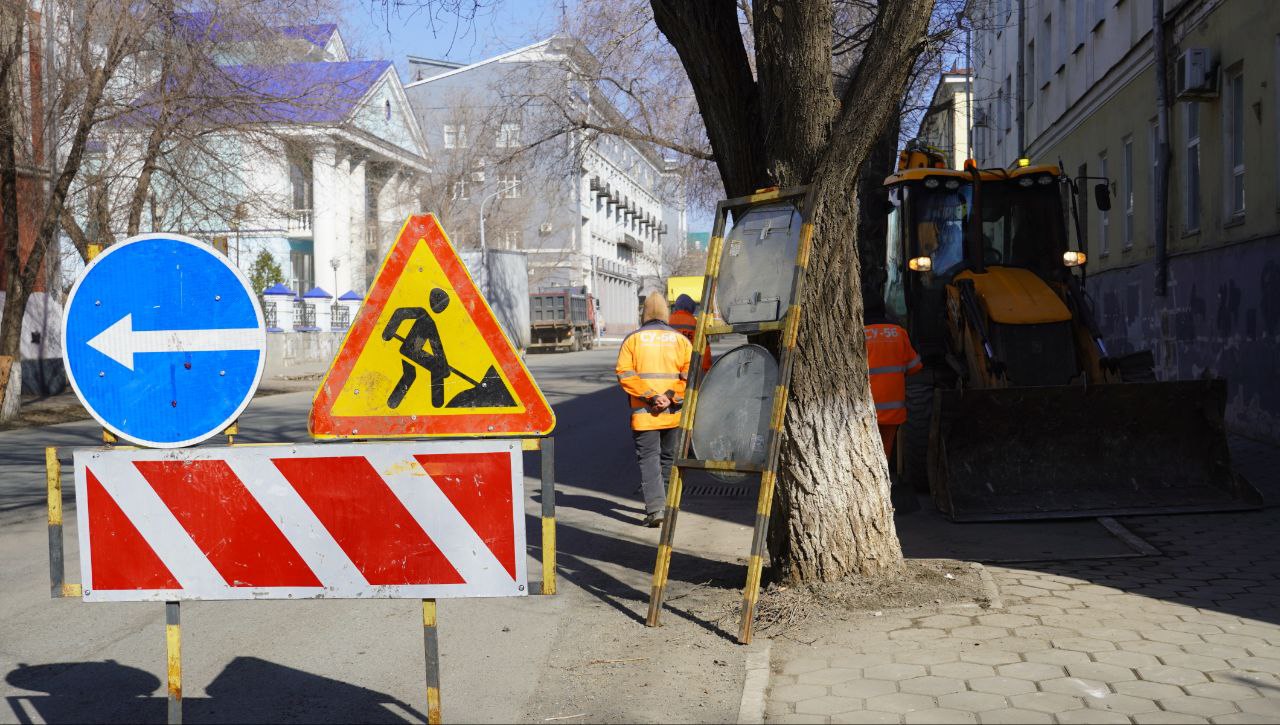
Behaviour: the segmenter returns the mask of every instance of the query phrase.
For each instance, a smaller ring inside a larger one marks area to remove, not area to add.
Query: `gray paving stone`
[[[981,725],[1031,725],[1052,722],[1052,718],[1049,714],[1040,712],[1015,708],[1004,708],[1006,709],[995,710],[979,713],[978,718]]]
[[[800,701],[795,704],[795,712],[799,714],[832,715],[850,711],[863,709],[863,699],[853,698],[829,695]]]
[[[946,677],[926,676],[899,681],[898,685],[901,692],[937,696],[950,693],[961,692],[965,691],[965,684],[962,680]]]
[[[1062,677],[1038,682],[1039,689],[1043,691],[1082,697],[1090,696],[1101,697],[1111,693],[1106,684],[1100,681],[1083,679],[1076,677]]]
[[[1036,620],[1032,617],[1028,616],[1009,613],[997,613],[982,615],[977,617],[978,624],[993,627],[1011,629],[1019,627],[1029,626],[1037,624]]]
[[[1117,646],[1111,642],[1085,637],[1070,638],[1056,639],[1052,641],[1054,647],[1061,649],[1093,653],[1115,650]]]
[[[1216,725],[1257,725],[1261,722],[1257,714],[1245,712],[1213,717],[1206,721],[1201,718],[1200,722],[1210,722]]]
[[[1140,713],[1132,716],[1132,720],[1139,725],[1192,725],[1210,722],[1207,719],[1186,714],[1163,711]]]
[[[926,649],[921,651],[904,652],[894,656],[894,661],[901,664],[934,665],[956,662],[960,659],[960,652],[953,650],[942,650]]]
[[[1162,665],[1155,667],[1142,667],[1137,669],[1137,673],[1141,679],[1152,682],[1183,686],[1195,684],[1208,681],[1207,677],[1199,671],[1179,667]]]
[[[893,680],[903,680],[926,675],[927,673],[923,666],[906,664],[887,664],[868,667],[863,669],[863,677],[870,679]]]
[[[962,626],[955,628],[949,631],[950,636],[963,639],[986,641],[998,639],[1009,635],[1009,631],[1003,628],[979,625]]]
[[[964,662],[955,662],[931,666],[929,670],[931,675],[966,680],[992,676],[996,674],[994,667],[990,666]]]
[[[992,648],[1012,652],[1023,653],[1027,653],[1044,649],[1046,645],[1044,640],[1033,639],[1017,637],[1006,637],[988,641],[984,645]]]
[[[1214,643],[1200,643],[1182,646],[1184,651],[1191,654],[1213,657],[1222,659],[1241,658],[1251,656],[1250,652],[1244,648]]]
[[[1038,617],[1041,616],[1062,614],[1063,610],[1059,607],[1040,604],[1020,604],[1006,607],[1008,613]]]
[[[803,673],[826,668],[830,665],[825,658],[809,657],[802,657],[790,661],[784,664],[781,670],[781,674],[792,675],[798,675]]]
[[[1229,667],[1226,661],[1218,658],[1183,653],[1183,654],[1160,656],[1163,664],[1197,670],[1204,672],[1225,669]]]
[[[1158,631],[1144,632],[1143,637],[1152,641],[1163,642],[1180,645],[1192,644],[1204,641],[1200,635],[1163,629]]]
[[[824,716],[820,716],[812,714],[786,714],[768,718],[768,722],[773,723],[804,725],[807,724],[820,723],[824,724],[828,722],[828,718]]]
[[[941,629],[945,630],[968,625],[972,623],[972,619],[968,617],[949,614],[932,615],[919,620],[916,625],[921,627]]]
[[[1230,714],[1238,711],[1236,705],[1231,702],[1203,697],[1186,695],[1177,697],[1162,699],[1158,701],[1161,707],[1166,710],[1204,717],[1211,717]]]
[[[1014,630],[1015,636],[1029,639],[1044,640],[1050,640],[1074,637],[1080,635],[1078,630],[1052,626],[1042,625],[1035,625],[1031,626],[1020,627]]]
[[[1128,668],[1111,664],[1092,662],[1091,663],[1069,664],[1066,668],[1069,675],[1080,678],[1098,680],[1110,683],[1114,683],[1136,679],[1134,673]]]
[[[986,693],[968,691],[944,695],[938,698],[939,707],[978,713],[990,710],[1008,708],[1008,702],[1003,696]]]
[[[1084,637],[1109,641],[1115,643],[1141,640],[1144,636],[1133,629],[1105,626],[1096,628],[1085,628],[1079,630],[1079,634]]]
[[[1240,701],[1237,704],[1241,711],[1272,720],[1273,721],[1280,721],[1280,697],[1267,697]]]
[[[1257,657],[1250,657],[1248,658],[1233,658],[1228,661],[1233,668],[1261,672],[1274,675],[1280,675],[1280,660]]]
[[[838,714],[830,717],[830,722],[834,724],[864,725],[895,724],[900,722],[900,715],[893,713],[861,710]]]
[[[1108,694],[1101,697],[1086,697],[1085,702],[1091,708],[1111,711],[1129,716],[1141,713],[1160,710],[1155,702],[1146,698],[1123,694]]]
[[[1162,698],[1176,697],[1184,694],[1182,688],[1174,685],[1139,680],[1135,681],[1115,683],[1112,687],[1119,693],[1154,700]]]
[[[931,709],[935,707],[935,699],[930,696],[908,693],[895,693],[873,697],[866,699],[866,708],[870,710],[903,714],[914,711]]]
[[[1010,703],[1017,708],[1056,714],[1060,717],[1061,713],[1071,710],[1081,709],[1085,706],[1080,698],[1057,693],[1041,692],[1010,696]]]
[[[888,664],[893,662],[893,655],[889,653],[882,653],[878,654],[847,654],[832,656],[830,660],[830,666],[854,669],[859,669],[880,664]]]
[[[974,691],[1002,695],[1014,695],[1035,692],[1037,687],[1033,681],[1002,676],[975,679],[968,682],[969,688]]]
[[[1184,654],[1180,646],[1167,643],[1150,641],[1136,641],[1125,643],[1124,651],[1134,652],[1152,655],[1157,657]]]
[[[874,696],[893,693],[897,691],[897,683],[893,681],[859,679],[839,684],[832,685],[829,689],[832,695],[844,697],[865,699]]]
[[[861,677],[861,671],[857,669],[829,667],[825,669],[807,672],[796,676],[797,684],[822,685],[831,685],[849,681]]]
[[[1093,657],[1098,662],[1132,669],[1140,667],[1155,667],[1161,664],[1157,657],[1153,655],[1126,651],[1096,653]]]
[[[1101,724],[1105,725],[1116,724],[1128,725],[1130,721],[1128,717],[1119,713],[1097,710],[1085,709],[1059,713],[1057,715],[1057,721],[1066,725],[1087,724]]]
[[[1023,662],[998,667],[997,671],[1002,676],[1031,681],[1045,680],[1064,676],[1065,672],[1062,667],[1032,662]]]
[[[1231,684],[1238,684],[1255,687],[1271,691],[1280,692],[1280,678],[1269,674],[1233,669],[1208,673],[1209,678],[1216,682],[1225,682]]]
[[[1210,698],[1229,701],[1236,701],[1252,699],[1260,696],[1257,690],[1248,686],[1218,682],[1191,685],[1186,687],[1187,693],[1193,696]]]
[[[910,724],[947,725],[953,723],[976,723],[977,719],[974,713],[938,708],[911,712],[904,714],[904,722]]]
[[[1184,632],[1195,634],[1213,634],[1222,633],[1223,629],[1217,625],[1199,622],[1187,621],[1176,623],[1166,624],[1165,629],[1173,631]]]
[[[1017,653],[991,650],[982,650],[976,649],[959,653],[959,660],[965,662],[992,666],[1015,663],[1022,660]]]
[[[798,685],[787,685],[772,688],[767,696],[771,700],[789,703],[794,703],[804,700],[822,696],[827,694],[827,688],[822,686]]]
[[[1050,649],[1046,649],[1038,651],[1029,652],[1024,655],[1025,661],[1044,664],[1064,666],[1071,664],[1086,663],[1091,661],[1087,653],[1066,650]]]
[[[1225,633],[1223,634],[1211,634],[1203,635],[1202,638],[1205,642],[1246,648],[1262,646],[1269,644],[1267,640],[1263,638],[1232,633]]]
[[[909,640],[930,640],[942,637],[947,634],[944,630],[931,628],[904,628],[889,632],[888,637],[892,640],[896,641]]]

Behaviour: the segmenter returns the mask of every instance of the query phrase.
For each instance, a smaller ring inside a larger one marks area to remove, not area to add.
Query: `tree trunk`
[[[869,576],[900,572],[903,558],[893,522],[887,468],[870,395],[862,317],[858,213],[859,172],[899,106],[910,71],[921,49],[933,0],[881,0],[863,56],[840,100],[834,97],[831,54],[833,12],[831,2],[756,0],[751,18],[760,80],[752,82],[736,22],[730,34],[725,17],[737,15],[734,0],[651,0],[659,29],[677,50],[688,72],[727,193],[733,197],[764,186],[812,183],[816,186],[813,241],[785,422],[777,505],[772,522],[773,561],[780,578],[790,581],[835,581],[853,574]]]

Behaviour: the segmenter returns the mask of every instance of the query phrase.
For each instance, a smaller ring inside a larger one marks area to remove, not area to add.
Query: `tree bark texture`
[[[814,235],[785,424],[779,492],[773,517],[774,567],[781,579],[789,581],[835,581],[853,574],[869,576],[897,572],[903,564],[890,506],[888,472],[870,395],[862,320],[858,214],[859,171],[898,109],[912,65],[921,50],[933,0],[881,0],[864,54],[841,98],[834,96],[832,69],[833,10],[831,0],[755,0],[749,26],[754,34],[758,78],[753,78],[745,53],[734,0],[652,0],[657,26],[678,52],[688,72],[727,193],[735,197],[765,186],[815,184]]]

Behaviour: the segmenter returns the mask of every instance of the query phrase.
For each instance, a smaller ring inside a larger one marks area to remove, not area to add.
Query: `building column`
[[[316,285],[332,284],[332,271],[329,265],[329,259],[342,255],[349,241],[347,190],[348,175],[341,158],[341,151],[337,145],[331,142],[317,145],[313,151],[312,163],[313,171],[313,223],[312,228],[314,273]],[[308,291],[299,289],[299,295]],[[338,290],[334,294],[341,294],[344,290]]]

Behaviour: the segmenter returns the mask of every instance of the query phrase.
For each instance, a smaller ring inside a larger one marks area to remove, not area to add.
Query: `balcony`
[[[313,211],[310,209],[295,209],[288,212],[286,220],[286,236],[290,238],[309,239],[313,236],[312,226],[313,222]]]

